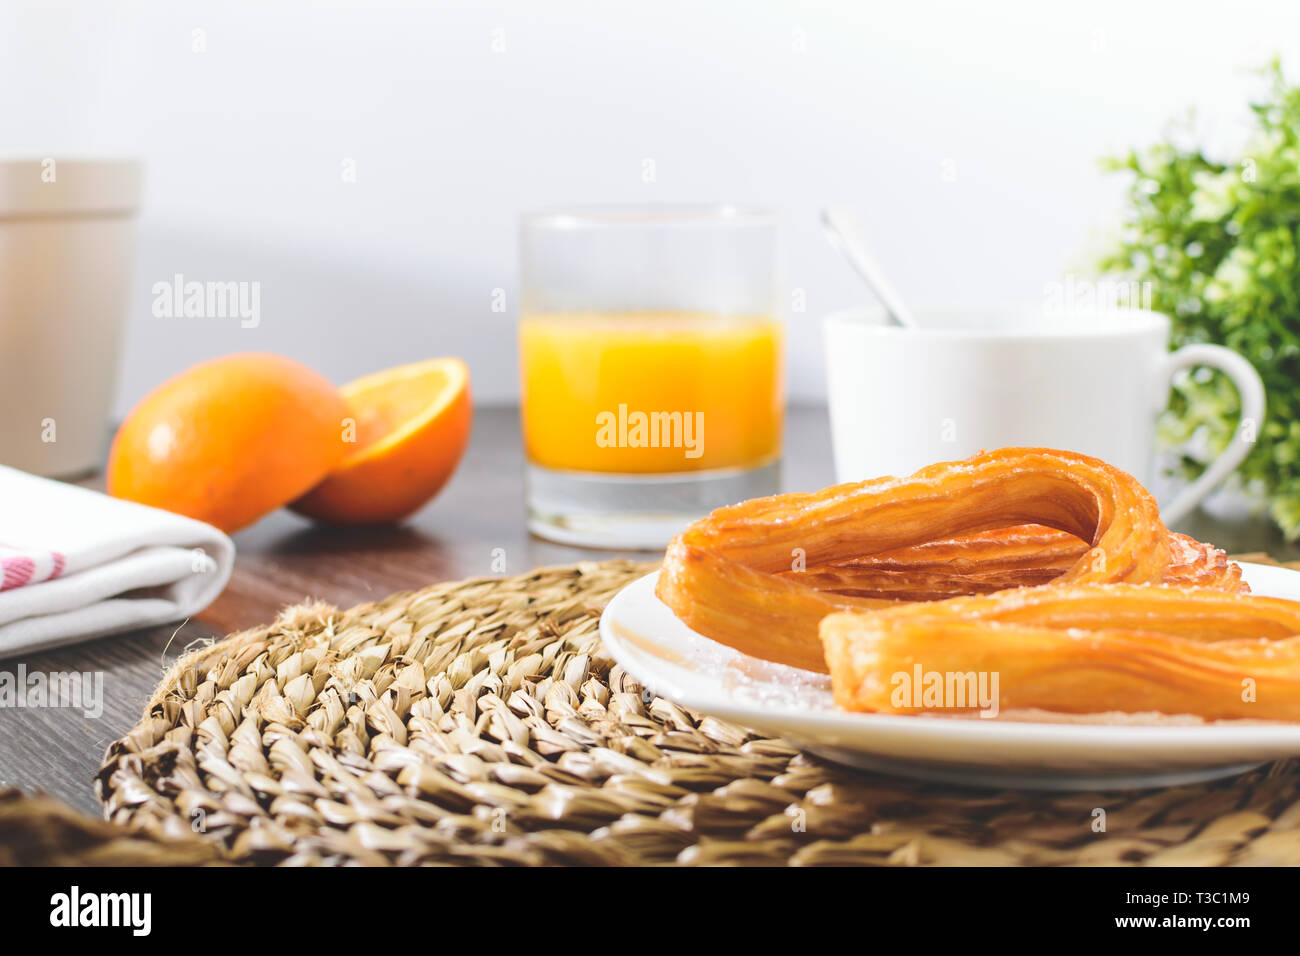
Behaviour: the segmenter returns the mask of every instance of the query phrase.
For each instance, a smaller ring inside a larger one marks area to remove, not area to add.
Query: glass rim
[[[731,203],[702,203],[620,204],[595,204],[549,207],[525,212],[520,216],[521,227],[528,228],[572,229],[627,226],[650,227],[707,226],[774,226],[778,219],[777,211],[766,207]]]

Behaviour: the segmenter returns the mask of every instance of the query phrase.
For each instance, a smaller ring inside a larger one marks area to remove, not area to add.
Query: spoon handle
[[[841,207],[829,206],[822,210],[822,221],[828,237],[865,281],[884,306],[891,319],[900,326],[915,328],[917,324],[911,312],[876,262],[869,254],[850,216]]]

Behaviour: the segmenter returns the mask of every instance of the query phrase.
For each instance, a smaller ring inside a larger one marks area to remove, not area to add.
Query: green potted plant
[[[1257,429],[1254,448],[1238,472],[1244,485],[1267,498],[1271,515],[1289,539],[1300,537],[1300,265],[1297,261],[1300,223],[1300,88],[1288,84],[1277,60],[1267,69],[1268,95],[1252,106],[1252,130],[1241,155],[1211,156],[1197,146],[1181,145],[1170,139],[1104,161],[1107,169],[1130,175],[1125,229],[1100,264],[1105,271],[1151,285],[1153,308],[1173,318],[1173,347],[1196,342],[1218,343],[1238,351],[1255,365],[1268,390],[1268,418]],[[1200,473],[1232,437],[1239,423],[1236,391],[1224,377],[1205,370],[1178,379],[1171,402],[1161,421],[1161,437],[1182,447],[1181,471],[1190,477]]]

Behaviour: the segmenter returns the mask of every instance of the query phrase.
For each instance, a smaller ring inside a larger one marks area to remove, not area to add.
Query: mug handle
[[[1161,512],[1162,520],[1168,525],[1178,522],[1188,514],[1212,491],[1235,470],[1250,451],[1255,439],[1245,435],[1247,423],[1252,423],[1255,429],[1261,428],[1266,406],[1264,385],[1258,373],[1249,361],[1231,349],[1211,344],[1196,344],[1183,347],[1168,355],[1163,366],[1161,381],[1170,381],[1176,372],[1190,367],[1207,366],[1225,373],[1233,383],[1239,395],[1241,410],[1239,422],[1231,442],[1200,476],[1180,492]]]

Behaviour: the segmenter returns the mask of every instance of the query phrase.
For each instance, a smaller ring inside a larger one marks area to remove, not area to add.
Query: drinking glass
[[[716,205],[578,208],[526,214],[521,223],[521,311],[519,331],[522,429],[526,460],[528,526],[536,535],[564,543],[613,548],[659,548],[689,522],[719,506],[778,491],[783,417],[783,335],[777,307],[776,216],[764,209]]]

